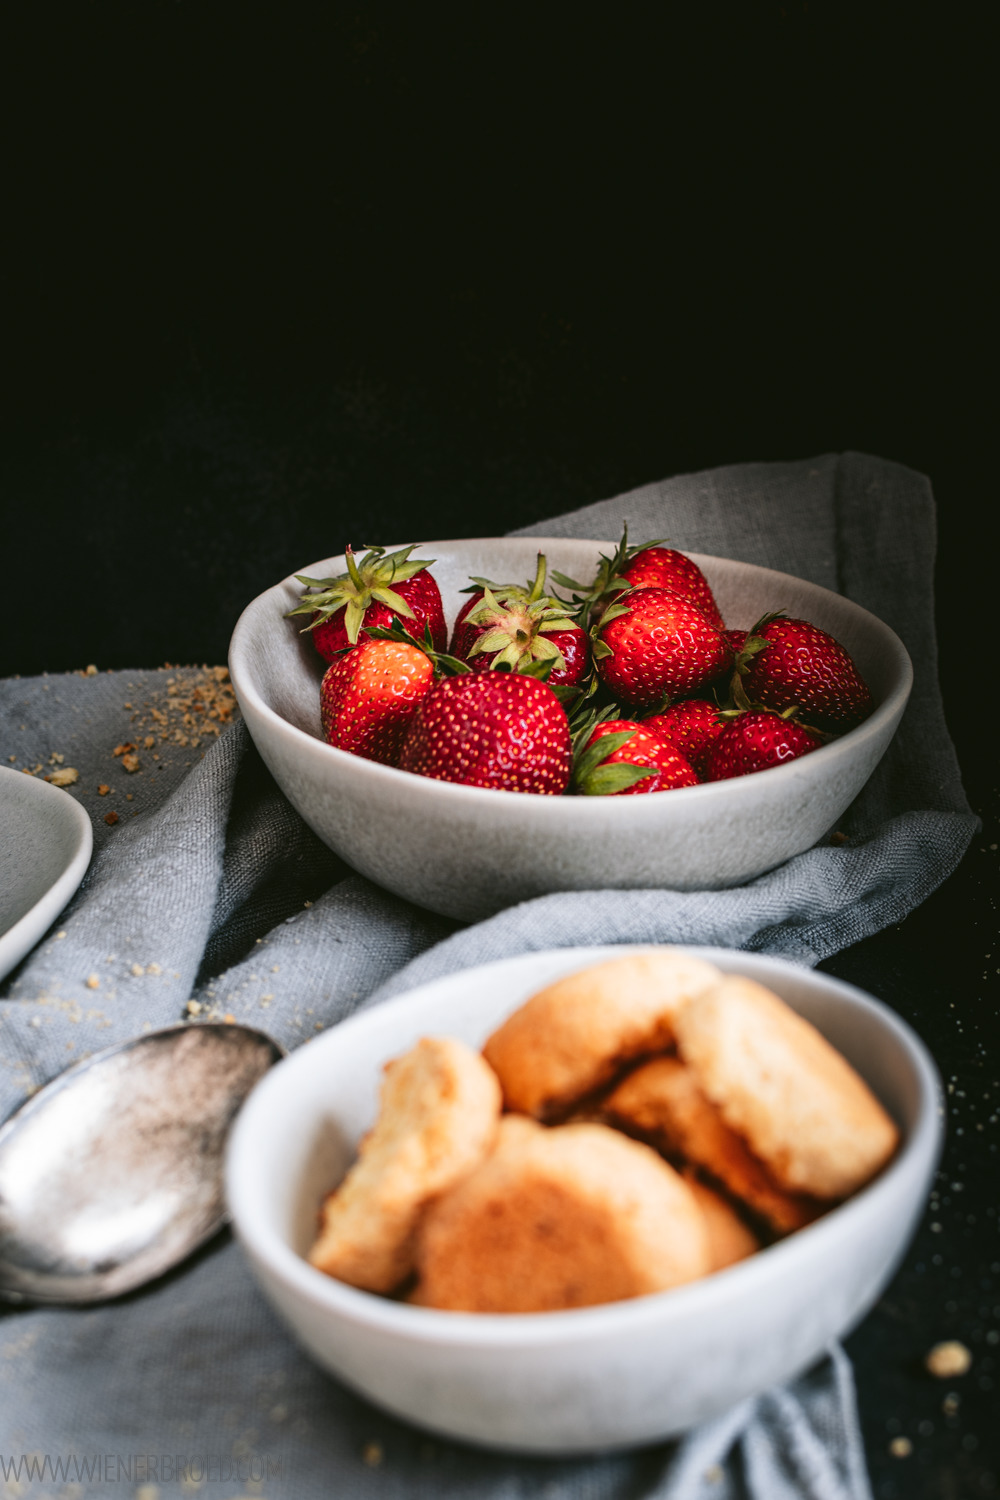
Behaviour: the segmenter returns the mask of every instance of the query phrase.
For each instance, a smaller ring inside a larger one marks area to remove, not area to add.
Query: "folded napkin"
[[[794,463],[745,465],[672,479],[528,528],[523,534],[616,538],[627,520],[631,541],[667,537],[674,546],[774,567],[843,592],[888,621],[915,660],[915,691],[889,754],[841,823],[847,843],[815,848],[745,886],[722,892],[577,892],[537,898],[469,928],[422,911],[354,874],[310,833],[270,780],[240,723],[223,730],[229,709],[220,673],[193,669],[16,679],[0,683],[0,752],[22,766],[78,770],[72,791],[93,814],[97,851],[82,888],[60,920],[0,991],[0,1120],[41,1084],[85,1053],[189,1015],[226,1015],[261,1026],[291,1048],[353,1012],[439,975],[518,952],[588,943],[707,942],[779,954],[810,964],[904,917],[954,869],[975,830],[944,721],[937,680],[932,597],[934,514],[929,483],[918,474],[879,459],[850,453]],[[185,1493],[180,1458],[231,1494],[263,1474],[262,1494],[304,1500],[333,1493],[588,1499],[636,1497],[855,1500],[869,1496],[848,1363],[837,1350],[814,1371],[673,1443],[629,1455],[566,1463],[488,1455],[427,1439],[349,1394],[300,1356],[249,1283],[238,1250],[222,1238],[191,1266],[120,1303],[87,1311],[33,1309],[8,1315],[0,1328],[0,1454],[150,1457],[160,1500]],[[87,1496],[110,1492],[105,1469],[96,1480],[73,1474]]]

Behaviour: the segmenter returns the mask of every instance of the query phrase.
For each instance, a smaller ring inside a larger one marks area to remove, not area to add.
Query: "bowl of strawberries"
[[[685,553],[656,542],[630,546],[626,534],[619,543],[559,538],[471,538],[392,548],[378,546],[321,561],[273,586],[246,607],[232,636],[229,670],[253,741],[281,788],[317,835],[360,873],[422,906],[459,919],[478,920],[516,902],[556,891],[613,888],[720,889],[750,880],[829,837],[887,749],[907,703],[913,670],[904,645],[887,625],[852,601],[807,581],[738,561]]]

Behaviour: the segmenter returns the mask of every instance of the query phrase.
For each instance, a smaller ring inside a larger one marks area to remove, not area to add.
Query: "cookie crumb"
[[[73,767],[66,767],[54,771],[50,776],[46,778],[51,784],[60,787],[65,787],[73,784],[79,780],[79,773],[77,769]]]
[[[114,811],[109,811],[104,817],[105,824],[112,826],[119,821],[119,817],[118,813]]]
[[[138,756],[132,753],[129,753],[122,756],[122,765],[126,772],[131,774],[137,772],[140,768],[140,762]]]
[[[109,793],[110,789],[109,785],[103,783],[98,785],[97,790],[98,795],[103,797]]]
[[[925,1359],[925,1366],[929,1373],[938,1378],[947,1379],[967,1374],[973,1360],[970,1350],[961,1342],[952,1340],[936,1344],[928,1353]]]
[[[185,1008],[188,1014],[194,1016],[201,1013],[203,1006],[198,1001],[191,999],[187,1003]]]
[[[85,981],[87,987],[92,990],[99,988],[100,982],[99,975],[96,973],[91,973]]]
[[[88,664],[85,669],[83,675],[88,676],[93,676],[98,674],[98,667],[94,664]]]
[[[909,1456],[912,1452],[912,1442],[906,1436],[900,1436],[893,1439],[889,1445],[889,1451],[892,1456],[898,1458],[904,1458]]]

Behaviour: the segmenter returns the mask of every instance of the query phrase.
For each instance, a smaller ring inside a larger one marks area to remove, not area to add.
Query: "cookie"
[[[689,1185],[652,1150],[603,1125],[541,1126],[522,1116],[508,1115],[502,1120],[496,1148],[480,1167],[428,1207],[419,1229],[416,1260],[419,1279],[414,1300],[428,1307],[482,1313],[524,1313],[576,1308],[654,1293],[698,1278],[710,1270],[709,1237],[704,1216]]]
[[[702,994],[675,1018],[679,1053],[694,1072],[701,1088],[784,1190],[828,1200],[843,1199],[869,1181],[891,1158],[900,1140],[896,1126],[859,1075],[819,1032],[765,987],[747,978],[731,976]]]
[[[675,1015],[691,997],[720,979],[720,971],[705,961],[667,949],[626,951],[622,956],[561,978],[531,997],[492,1034],[482,1052],[501,1080],[506,1107],[542,1119],[556,1119],[578,1101],[611,1081],[628,1060],[665,1049],[673,1043]]]
[[[710,1271],[718,1271],[747,1258],[761,1248],[760,1241],[727,1200],[708,1186],[694,1172],[686,1171],[683,1175],[704,1216],[707,1230]]]
[[[498,1080],[479,1054],[452,1038],[423,1038],[406,1054],[386,1064],[377,1121],[360,1145],[358,1159],[322,1207],[320,1234],[308,1257],[315,1267],[356,1287],[376,1292],[391,1292],[413,1271],[414,1231],[427,1202],[462,1179],[486,1156],[495,1142],[502,1100]]]
[[[812,1199],[785,1191],[750,1151],[745,1141],[728,1126],[720,1110],[704,1095],[691,1068],[676,1057],[659,1057],[637,1067],[600,1105],[602,1116],[607,1122],[647,1141],[672,1159],[700,1168],[778,1234],[789,1233],[816,1219],[823,1208]]]

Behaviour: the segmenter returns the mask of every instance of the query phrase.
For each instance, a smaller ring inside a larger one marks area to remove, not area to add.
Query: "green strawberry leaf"
[[[407,618],[415,618],[415,613],[405,600],[399,595],[387,587],[377,586],[371,590],[372,598],[381,602],[397,613]]]
[[[573,773],[573,783],[581,783],[588,779],[595,769],[599,766],[618,749],[630,742],[636,731],[631,729],[605,735],[585,743],[577,756]]]
[[[316,579],[303,575],[294,575],[298,581],[309,586],[319,588],[329,588],[340,582],[342,578],[333,578]]]
[[[576,790],[583,795],[613,795],[645,778],[657,774],[653,768],[644,768],[624,763],[617,763],[609,766],[600,766],[577,784]]]
[[[530,661],[519,666],[518,670],[521,675],[530,676],[546,682],[552,671],[558,667],[559,663],[553,658],[544,658]],[[561,689],[557,688],[552,689],[558,693]],[[575,689],[568,690],[573,693]]]
[[[363,623],[365,610],[359,601],[352,599],[345,607],[345,628],[348,639],[352,645],[357,643]]]

